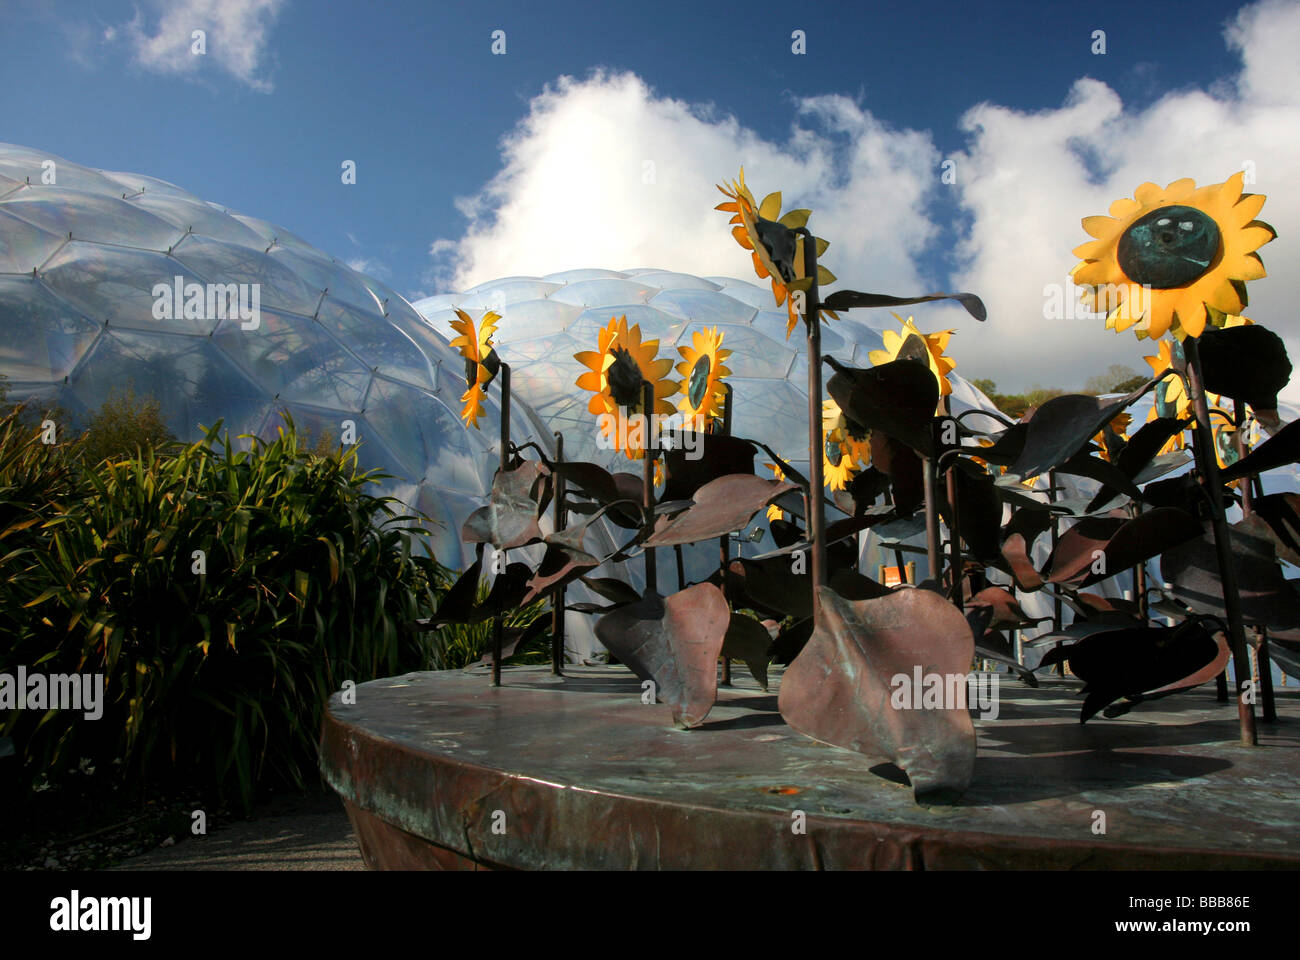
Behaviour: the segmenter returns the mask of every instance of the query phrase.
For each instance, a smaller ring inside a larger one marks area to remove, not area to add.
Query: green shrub
[[[425,634],[427,670],[463,669],[477,662],[491,650],[493,625],[490,620],[477,623],[451,623]],[[509,658],[516,663],[550,663],[550,633],[545,632]],[[539,616],[550,616],[550,605],[548,600],[540,599],[531,604],[513,611],[506,616],[504,623],[505,627],[523,627],[529,625]],[[478,587],[477,602],[482,603],[490,593],[490,586],[482,582]]]
[[[0,511],[11,519],[0,525],[0,609],[8,613],[15,641],[0,649],[0,672],[24,665],[48,672],[105,673],[104,718],[88,723],[78,713],[14,711],[0,733],[14,737],[30,775],[65,769],[84,756],[106,767],[119,756],[130,778],[204,781],[247,809],[257,784],[302,786],[315,775],[317,743],[325,700],[347,680],[364,681],[424,667],[424,646],[403,624],[432,613],[449,579],[444,568],[414,547],[425,530],[415,517],[396,515],[390,498],[373,497],[364,488],[384,475],[359,472],[354,448],[325,458],[302,450],[291,421],[276,440],[239,453],[215,426],[199,442],[159,451],[146,444],[138,457],[107,458],[72,474],[54,451],[40,449],[22,429],[0,427]]]
[[[105,459],[137,456],[139,452],[152,448],[163,448],[175,439],[162,419],[160,402],[151,396],[137,398],[132,387],[128,386],[122,390],[111,395],[93,417],[82,436],[78,454],[87,466],[93,466]]]

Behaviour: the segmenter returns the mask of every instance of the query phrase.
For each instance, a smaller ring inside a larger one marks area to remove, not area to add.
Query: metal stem
[[[1262,720],[1267,723],[1276,723],[1277,717],[1269,654],[1269,644],[1267,628],[1255,627],[1262,713]],[[1244,428],[1246,403],[1238,399],[1233,399],[1234,446],[1239,459],[1245,456]],[[1249,516],[1253,513],[1254,495],[1252,478],[1245,478],[1240,482],[1242,516]]]
[[[1225,516],[1219,468],[1213,448],[1213,439],[1204,387],[1198,340],[1188,336],[1183,342],[1186,362],[1188,393],[1196,416],[1197,426],[1194,432],[1194,450],[1210,502],[1213,534],[1223,588],[1223,598],[1233,659],[1241,745],[1252,746],[1258,743],[1253,703],[1244,698],[1243,689],[1250,678],[1250,664],[1248,659],[1229,527]]]
[[[1053,631],[1058,634],[1062,628],[1063,614],[1062,603],[1059,594],[1053,592],[1053,613],[1052,617]],[[1059,515],[1054,511],[1050,511],[1050,520],[1051,546],[1054,554],[1058,545],[1060,536],[1059,523]],[[1057,497],[1057,486],[1055,470],[1050,470],[1048,474],[1048,491],[1049,503],[1055,504]],[[1063,661],[1056,664],[1056,671],[1059,676],[1065,676],[1065,665]]]
[[[499,445],[499,471],[504,472],[508,469],[509,459],[511,380],[510,364],[502,362],[499,368],[499,375],[501,383],[501,398]],[[504,613],[497,613],[493,618],[492,681],[492,686],[499,687],[501,683],[502,641]]]
[[[561,585],[552,597],[552,675],[558,676],[562,675],[565,634],[565,587]],[[567,512],[565,502],[567,492],[565,479],[556,473],[553,486],[554,506],[554,529],[557,534],[567,527]],[[554,435],[556,446],[556,463],[563,463],[564,459],[563,435],[557,431]]]
[[[942,567],[937,500],[935,465],[934,459],[922,457],[923,486],[927,541],[927,557],[930,570],[930,577],[942,590]]]
[[[643,454],[643,502],[645,523],[653,525],[654,489],[654,469],[653,446],[651,428],[651,416],[654,410],[654,387],[649,381],[642,380],[642,405],[645,418],[645,430]],[[655,549],[649,548],[644,551],[646,589],[657,593],[657,571]]]
[[[958,609],[964,612],[963,581],[963,564],[958,529],[959,519],[956,482],[952,467],[948,467],[945,473],[946,491],[950,509],[949,537],[950,569],[952,580],[952,599]]]
[[[817,259],[816,238],[804,227],[797,232],[804,238],[803,251],[805,274],[811,278],[811,284],[805,296],[805,323],[807,334],[808,366],[808,395],[810,475],[810,488],[807,535],[812,545],[812,577],[814,592],[814,618],[817,610],[816,588],[827,583],[824,504],[823,492],[824,486],[822,423],[822,385],[819,288],[817,280]]]

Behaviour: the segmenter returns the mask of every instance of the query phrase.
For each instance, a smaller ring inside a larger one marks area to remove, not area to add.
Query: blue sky
[[[1283,232],[1295,201],[1273,202],[1297,151],[1274,127],[1297,108],[1294,57],[1300,24],[1293,2],[1238,7],[1218,3],[960,4],[754,3],[595,4],[559,2],[484,4],[375,3],[357,7],[289,0],[183,0],[165,4],[53,2],[5,6],[0,58],[7,96],[0,138],[96,167],[151,174],[238,210],[284,225],[334,255],[364,267],[412,299],[501,275],[590,266],[649,266],[747,276],[749,260],[729,238],[712,185],[745,167],[756,193],[785,189],[787,204],[814,208],[813,229],[833,242],[825,260],[847,284],[896,294],[962,286],[984,295],[1003,332],[1025,332],[1041,314],[1042,286],[1073,264],[1070,248],[1086,239],[1077,222],[1148,179],[1218,182],[1254,158],[1271,201],[1262,214]],[[968,363],[956,346],[960,371],[1010,384],[1089,374],[1142,355],[1132,339],[1078,328],[1091,345],[1078,356],[1026,371],[972,330]],[[207,30],[207,54],[196,58],[189,50],[191,28]],[[1198,121],[1221,125],[1234,123],[1206,149]],[[658,191],[645,191],[642,156],[656,164]],[[956,188],[940,184],[940,163],[956,158]],[[341,184],[342,161],[357,163],[357,184]],[[505,30],[506,53],[492,55],[492,30]],[[806,55],[791,52],[793,30],[806,32]],[[917,319],[952,322],[960,315],[940,309]],[[1097,29],[1105,31],[1106,54],[1092,53]],[[625,170],[624,181],[592,172]],[[1286,303],[1287,286],[1268,301]]]

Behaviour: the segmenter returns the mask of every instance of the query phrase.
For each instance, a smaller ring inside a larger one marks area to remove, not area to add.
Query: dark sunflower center
[[[795,279],[794,264],[796,249],[796,234],[783,224],[758,217],[755,224],[760,241],[785,282],[789,283]]]
[[[839,466],[842,459],[842,453],[840,443],[832,438],[828,438],[825,444],[825,457],[828,463],[832,466]]]
[[[1225,465],[1231,466],[1239,459],[1234,440],[1235,436],[1235,431],[1225,429],[1219,431],[1215,439],[1220,458]]]
[[[1157,416],[1163,418],[1176,416],[1176,407],[1167,399],[1166,394],[1172,384],[1172,378],[1167,378],[1156,387],[1155,394],[1155,405]]]
[[[1204,274],[1219,251],[1221,238],[1219,229],[1214,219],[1202,211],[1188,206],[1175,205],[1158,208],[1135,221],[1121,236],[1117,251],[1119,265],[1131,281],[1158,289],[1166,289],[1186,285]]]
[[[642,399],[641,386],[643,378],[642,373],[631,353],[624,348],[617,347],[612,350],[614,361],[607,373],[610,394],[618,405],[630,409],[639,409]]]
[[[896,359],[909,359],[928,365],[930,358],[929,350],[924,340],[916,334],[908,334],[898,352]]]
[[[692,408],[698,410],[705,400],[709,379],[711,364],[709,356],[705,355],[698,358],[691,371],[688,384],[688,398]]]

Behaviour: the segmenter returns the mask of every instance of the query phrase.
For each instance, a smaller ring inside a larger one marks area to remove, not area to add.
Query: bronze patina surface
[[[1260,724],[1260,748],[1238,746],[1236,710],[1216,702],[1212,685],[1137,708],[1120,719],[1079,723],[1078,681],[1047,679],[1035,690],[1001,676],[997,719],[974,717],[979,749],[970,787],[955,805],[918,806],[898,770],[878,759],[817,742],[792,730],[776,711],[781,669],[774,668],[765,694],[740,667],[701,727],[674,729],[669,706],[643,703],[641,682],[624,667],[568,667],[562,678],[543,667],[505,667],[502,687],[492,688],[488,671],[419,673],[361,684],[353,706],[332,698],[322,732],[322,772],[348,804],[368,865],[391,869],[722,869],[1153,868],[1220,869],[1300,866],[1300,699],[1294,691],[1278,692],[1279,724]],[[1101,813],[1106,833],[1094,833]]]

